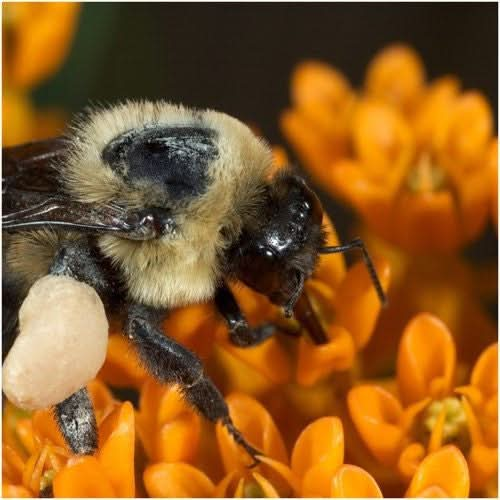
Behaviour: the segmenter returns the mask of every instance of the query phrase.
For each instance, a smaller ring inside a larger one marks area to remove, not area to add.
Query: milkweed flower
[[[412,252],[450,252],[477,238],[484,228],[489,215],[492,201],[490,169],[487,164],[488,149],[494,141],[491,106],[479,91],[461,91],[458,79],[445,76],[427,85],[422,61],[413,49],[400,45],[387,48],[377,55],[368,68],[363,91],[352,97],[353,92],[337,71],[323,64],[307,62],[299,66],[292,78],[292,100],[294,107],[283,114],[281,122],[283,131],[297,151],[304,165],[322,186],[354,207],[365,223],[380,236]],[[342,113],[332,104],[334,94],[349,110]],[[335,130],[325,134],[325,123],[336,122]],[[322,108],[321,116],[310,110]],[[339,141],[344,145],[340,148],[336,146]]]
[[[410,481],[423,459],[430,453],[437,451],[447,444],[454,444],[466,456],[471,474],[472,489],[476,492],[485,492],[497,471],[497,427],[494,421],[497,414],[497,387],[495,382],[497,345],[491,346],[481,355],[472,372],[471,383],[467,386],[456,386],[456,355],[454,343],[450,333],[442,322],[429,314],[420,314],[408,324],[401,338],[397,361],[397,389],[396,394],[379,386],[363,384],[352,388],[348,395],[348,406],[355,428],[370,451],[379,462],[397,471],[404,482]]]
[[[8,402],[3,421],[3,497],[33,497],[53,494],[54,497],[135,497],[134,455],[135,449],[135,421],[133,408],[130,402],[121,403],[114,400],[110,393],[103,384],[96,380],[87,385],[95,411],[99,434],[99,448],[94,456],[77,456],[70,452],[59,430],[50,410],[37,410],[31,415],[23,415]]]
[[[253,398],[242,393],[233,393],[226,397],[231,417],[235,425],[250,444],[261,451],[263,455],[261,464],[253,468],[249,468],[251,462],[248,456],[229,434],[224,426],[217,424],[216,429],[217,442],[225,473],[224,477],[217,486],[215,497],[257,496],[268,497],[290,496],[294,490],[295,479],[289,467],[288,454],[281,434],[273,419],[263,405]]]
[[[382,497],[381,491],[373,478],[365,471],[359,467],[343,464],[344,454],[344,441],[341,420],[335,417],[324,417],[313,422],[304,429],[295,442],[290,461],[281,435],[276,425],[266,409],[255,400],[239,393],[234,393],[226,398],[232,418],[248,441],[263,452],[262,463],[253,469],[248,469],[248,459],[229,436],[222,426],[217,426],[217,437],[226,475],[216,488],[216,496],[252,496],[275,497],[281,496],[326,497],[344,497],[349,496]]]
[[[358,497],[381,498],[382,494],[378,485],[371,475],[360,467],[344,464],[344,442],[343,427],[340,419],[336,417],[322,417],[309,424],[302,432],[295,443],[291,460],[291,468],[298,480],[299,496],[304,497]]]
[[[66,119],[65,114],[59,109],[36,110],[29,95],[32,89],[48,78],[60,68],[69,52],[76,28],[80,7],[79,3],[59,2],[16,2],[2,4],[3,52],[2,62],[3,66],[2,82],[3,94],[2,100],[3,108],[3,145],[8,146],[61,133]]]

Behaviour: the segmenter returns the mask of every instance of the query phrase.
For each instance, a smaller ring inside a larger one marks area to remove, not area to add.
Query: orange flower
[[[306,497],[358,497],[381,498],[382,494],[377,484],[370,474],[359,467],[351,465],[344,465],[344,440],[342,422],[336,417],[323,417],[313,422],[304,429],[297,440],[292,453],[291,464],[292,470],[299,482],[299,496]]]
[[[214,496],[215,487],[212,481],[203,472],[189,464],[181,463],[159,463],[147,467],[144,473],[144,484],[149,497],[156,498],[205,498]]]
[[[425,80],[425,68],[418,54],[412,48],[402,45],[393,45],[382,51],[375,56],[367,68],[365,83],[366,92],[369,96],[394,105],[407,112],[413,112],[424,90]]]
[[[147,456],[151,462],[173,463],[178,462],[192,462],[197,455],[200,435],[200,418],[184,400],[181,393],[177,387],[161,385],[152,379],[148,379],[142,387],[140,398],[140,408],[137,414],[137,433],[142,443]]]
[[[295,487],[295,478],[288,465],[288,455],[282,437],[271,416],[263,406],[254,399],[242,393],[233,393],[226,398],[232,420],[248,442],[263,453],[262,462],[257,467],[249,469],[250,460],[248,456],[229,434],[224,426],[218,424],[216,428],[217,441],[225,472],[225,476],[216,488],[215,497],[261,496],[266,497],[290,496]]]
[[[2,136],[3,146],[10,146],[34,140],[41,139],[56,135],[60,135],[63,131],[66,119],[65,115],[62,111],[53,109],[41,111],[36,110],[27,95],[14,89],[4,88],[3,90],[2,103],[3,107],[2,114]]]
[[[429,314],[420,314],[407,325],[401,340],[397,360],[397,382],[399,398],[384,388],[372,385],[360,385],[350,390],[348,397],[348,406],[354,424],[364,442],[376,459],[383,464],[397,470],[404,481],[408,482],[415,474],[419,465],[427,454],[439,450],[444,444],[453,443],[467,456],[471,474],[475,479],[472,490],[481,491],[486,487],[497,467],[497,429],[490,430],[487,442],[483,428],[491,429],[492,416],[496,420],[497,386],[489,382],[494,365],[496,370],[496,346],[490,347],[480,358],[473,372],[470,386],[455,389],[456,371],[456,356],[454,343],[450,333],[442,322]],[[477,415],[482,408],[486,404],[489,410],[485,421],[479,422]],[[480,453],[486,448],[495,452],[495,459],[492,453]],[[469,402],[470,393],[475,401],[476,406]],[[490,370],[486,384],[485,369]],[[478,467],[478,472],[473,474],[473,467]],[[474,460],[479,452],[481,459]],[[459,393],[468,395],[460,398]]]
[[[353,206],[367,225],[384,238],[412,252],[450,252],[477,238],[485,226],[492,202],[491,171],[484,159],[493,137],[493,120],[490,105],[477,90],[460,93],[458,81],[450,77],[442,78],[426,86],[423,65],[418,56],[411,48],[398,45],[387,48],[377,55],[368,68],[365,83],[365,92],[352,104],[354,97],[338,90],[337,95],[344,100],[343,115],[323,105],[323,122],[336,121],[336,129],[343,129],[343,148],[336,147],[339,134],[327,136],[320,129],[319,120],[300,126],[296,124],[301,108],[294,102],[295,110],[285,112],[282,118],[282,128],[317,181],[334,195],[339,195]],[[292,88],[303,87],[292,92],[299,95],[319,94],[313,70],[307,64],[300,70],[312,75],[298,79],[292,76]],[[329,81],[329,89],[341,78],[333,68],[322,65],[322,78]],[[334,147],[336,152],[322,153]],[[341,88],[349,88],[346,82]]]
[[[302,337],[299,341],[296,379],[299,384],[310,386],[335,371],[342,371],[348,369],[353,365],[355,354],[367,344],[373,332],[378,314],[381,308],[380,301],[377,295],[365,265],[360,261],[350,268],[336,290],[329,287],[319,279],[309,281],[306,285],[306,292],[329,338],[328,343],[321,345],[313,345],[309,339]],[[376,259],[375,265],[383,287],[386,291],[389,282],[390,272],[388,265],[383,259]]]
[[[61,134],[63,130],[66,118],[62,111],[54,109],[39,111],[35,109],[28,95],[30,90],[58,70],[68,53],[76,27],[80,5],[76,3],[42,3],[17,2],[2,4],[3,48],[3,79],[2,83],[3,93],[2,99],[3,109],[2,121],[3,125],[3,145],[8,146]]]
[[[4,83],[17,88],[31,88],[58,70],[67,55],[76,27],[76,23],[80,7],[79,3],[38,3],[20,2],[18,3],[6,3],[2,6],[4,34],[3,67]]]
[[[483,304],[495,302],[497,294],[497,283],[496,262],[473,266],[460,256],[449,256],[445,259],[440,255],[412,256],[376,237],[371,233],[361,233],[369,249],[389,259],[391,273],[391,286],[388,293],[389,307],[381,311],[375,330],[368,345],[360,353],[363,372],[367,378],[371,378],[393,373],[400,335],[409,320],[423,310],[441,319],[452,333],[457,351],[458,362],[471,367],[483,350],[497,339],[497,325]]]
[[[50,410],[35,411],[31,417],[22,415],[8,402],[4,418],[3,437],[3,492],[4,496],[37,496],[45,490],[52,491],[55,497],[131,497],[135,495],[134,467],[135,433],[134,412],[130,402],[120,403],[114,401],[108,390],[99,381],[93,381],[87,386],[95,409],[99,432],[99,447],[95,456],[75,456],[68,450]]]
[[[324,167],[346,153],[348,146],[348,120],[355,96],[348,82],[341,73],[326,64],[315,61],[306,61],[297,67],[292,76],[291,85],[291,97],[293,108],[284,112],[281,118],[281,125],[285,134],[296,149],[301,161],[309,166],[312,174],[320,184],[324,183],[328,185],[328,172]]]

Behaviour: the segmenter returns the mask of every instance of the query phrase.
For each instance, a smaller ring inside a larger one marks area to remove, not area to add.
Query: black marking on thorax
[[[219,154],[216,141],[217,133],[211,129],[193,126],[150,126],[139,130],[135,129],[125,132],[114,139],[105,147],[102,153],[103,160],[122,176],[132,182],[137,181],[145,181],[164,188],[171,199],[177,200],[194,197],[205,192],[208,186],[208,166]]]

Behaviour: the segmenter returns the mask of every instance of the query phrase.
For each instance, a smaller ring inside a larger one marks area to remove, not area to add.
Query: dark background
[[[98,3],[84,4],[75,41],[69,58],[60,72],[36,92],[36,101],[42,105],[62,104],[71,111],[79,110],[90,101],[113,101],[124,98],[163,98],[201,107],[212,107],[258,125],[272,143],[285,143],[278,130],[277,116],[288,104],[289,75],[295,64],[305,58],[318,58],[334,64],[346,74],[355,86],[361,85],[366,65],[374,54],[388,43],[402,41],[413,45],[423,57],[430,78],[447,73],[458,74],[466,88],[478,88],[487,95],[497,113],[497,3],[330,3],[267,3],[224,4]]]

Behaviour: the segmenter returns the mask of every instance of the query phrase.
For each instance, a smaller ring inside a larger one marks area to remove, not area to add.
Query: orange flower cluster
[[[3,53],[2,52],[3,76],[2,86],[3,92],[2,104],[3,108],[3,145],[7,146],[60,134],[64,126],[65,116],[61,110],[36,111],[29,95],[31,90],[58,70],[67,56],[76,27],[79,9],[79,3],[47,3],[13,2],[2,4],[2,13]]]
[[[374,57],[367,70],[363,90],[357,93],[340,72],[324,63],[312,61],[301,63],[294,72],[291,83],[292,108],[282,114],[281,123],[284,133],[296,150],[304,165],[319,184],[354,207],[365,223],[375,232],[387,240],[413,252],[447,252],[452,251],[477,238],[484,228],[490,213],[496,219],[497,139],[493,137],[493,119],[490,105],[479,91],[461,91],[459,81],[449,75],[426,84],[424,65],[415,51],[403,45],[387,47]]]
[[[472,371],[469,384],[464,386],[457,386],[456,381],[461,378],[456,369],[456,351],[452,336],[444,324],[438,319],[428,314],[420,314],[406,326],[401,339],[397,360],[396,387],[390,390],[379,385],[361,384],[351,389],[348,395],[348,406],[354,424],[362,439],[377,461],[393,469],[405,482],[409,482],[426,456],[438,451],[448,444],[452,444],[457,463],[465,460],[458,450],[466,457],[473,494],[490,496],[496,486],[498,463],[498,390],[497,383],[498,345],[494,344],[487,348],[479,358]],[[463,480],[464,465],[459,466],[455,478],[445,465],[450,480]],[[462,484],[460,496],[466,496],[469,488],[468,474],[467,481]],[[445,490],[447,496],[451,496],[451,490]]]

